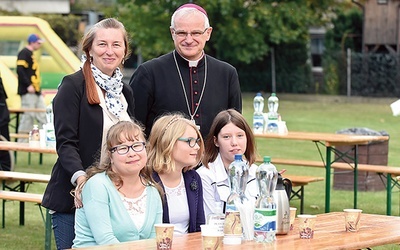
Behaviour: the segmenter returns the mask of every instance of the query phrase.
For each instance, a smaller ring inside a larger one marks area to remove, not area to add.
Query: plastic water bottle
[[[271,95],[268,99],[268,110],[269,110],[268,114],[267,129],[267,133],[277,133],[279,132],[278,123],[279,113],[278,115],[279,100],[275,93],[271,93]]]
[[[46,108],[46,115],[47,123],[43,125],[45,136],[46,147],[51,148],[55,148],[56,146],[56,142],[54,126],[54,118],[52,106],[52,103],[50,103]]]
[[[264,99],[261,94],[262,93],[257,93],[253,101],[254,110],[253,117],[253,132],[256,134],[262,134],[264,130],[264,117],[263,113],[264,103]]]
[[[53,123],[54,118],[53,114],[52,103],[50,103],[46,108],[46,115],[47,123]]]
[[[242,154],[235,154],[234,160],[229,166],[228,171],[230,182],[231,188],[231,192],[227,199],[224,226],[224,244],[233,245],[240,244],[243,237],[243,229],[242,224],[243,222],[241,216],[240,211],[243,205],[248,201],[244,194],[247,183],[248,177],[248,167],[246,163],[242,160]]]
[[[276,97],[276,93],[271,93],[271,95],[268,99],[268,109],[270,113],[278,114],[279,100],[277,96]]]
[[[255,208],[254,217],[254,240],[257,242],[272,242],[276,240],[277,220],[277,208],[276,203],[273,196],[273,193],[276,187],[278,177],[278,173],[275,167],[271,162],[271,157],[267,156],[264,156],[263,163],[257,168],[256,173],[256,178],[259,188],[260,197],[257,200]]]

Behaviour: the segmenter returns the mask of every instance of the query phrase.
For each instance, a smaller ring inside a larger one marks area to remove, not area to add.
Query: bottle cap
[[[269,156],[264,156],[263,158],[263,162],[265,163],[269,162],[267,163],[271,162],[271,157]]]
[[[242,155],[240,154],[235,154],[235,155],[234,159],[237,160],[242,160]]]

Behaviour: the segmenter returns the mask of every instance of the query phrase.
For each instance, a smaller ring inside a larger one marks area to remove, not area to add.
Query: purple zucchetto
[[[207,16],[208,16],[206,11],[205,10],[205,9],[198,5],[192,3],[188,3],[186,4],[185,4],[181,6],[176,10],[179,10],[185,8],[194,8],[201,12]]]

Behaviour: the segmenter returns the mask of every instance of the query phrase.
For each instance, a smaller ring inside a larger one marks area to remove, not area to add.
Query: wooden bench
[[[45,250],[51,250],[51,236],[52,232],[51,219],[48,209],[45,209],[45,216],[41,205],[43,197],[43,194],[29,193],[26,192],[26,184],[33,183],[47,183],[50,179],[50,175],[45,174],[25,173],[21,172],[5,171],[0,171],[0,180],[2,180],[2,190],[0,190],[0,199],[2,199],[2,227],[5,228],[5,203],[7,200],[20,201],[20,225],[24,225],[25,202],[29,202],[37,204],[39,207],[41,215],[45,225]],[[19,182],[19,184],[12,187],[10,183]]]
[[[292,183],[292,187],[290,199],[291,200],[296,197],[300,200],[300,213],[303,214],[304,210],[304,196],[305,198],[304,190],[304,186],[308,185],[310,183],[315,182],[322,181],[325,179],[322,177],[309,176],[305,176],[291,175],[283,174],[283,177],[289,179]],[[299,187],[299,189],[295,190],[294,191],[293,187]]]
[[[29,139],[29,134],[23,133],[10,133],[10,139],[14,139],[16,142],[19,139]],[[41,152],[39,155],[39,164],[42,165],[43,161],[43,155]],[[29,153],[28,156],[28,163],[30,166],[31,160],[31,153]],[[16,160],[16,156],[17,152],[15,150],[14,155],[14,156]]]
[[[29,139],[29,134],[23,133],[11,133],[9,134],[11,139]]]
[[[41,204],[43,198],[43,194],[28,193],[15,191],[10,191],[0,190],[0,198],[4,201],[7,200],[17,201],[22,202],[27,202],[36,203],[39,207],[41,214],[45,227],[45,250],[50,250],[51,248],[51,233],[52,228],[51,223],[51,217],[47,208],[44,216]],[[5,203],[3,202],[2,221],[3,229],[5,226]]]

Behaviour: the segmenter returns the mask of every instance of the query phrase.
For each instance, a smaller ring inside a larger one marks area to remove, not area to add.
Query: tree
[[[309,39],[308,28],[312,25],[324,25],[329,22],[334,15],[337,7],[350,2],[338,0],[293,0],[289,1],[269,0],[216,0],[212,1],[200,0],[194,2],[204,7],[208,14],[213,31],[211,38],[205,49],[207,53],[236,66],[241,65],[264,64],[269,54],[271,47],[277,47],[284,50],[287,45],[295,45],[306,49]],[[173,43],[169,29],[171,16],[176,9],[187,1],[132,0],[131,0],[117,0],[115,7],[108,15],[117,16],[123,22],[131,36],[133,46],[137,53],[142,54],[144,61],[173,50]],[[299,67],[305,67],[308,55],[304,55],[304,61],[300,62]],[[293,72],[289,69],[284,69],[280,72]],[[284,65],[284,58],[279,61]],[[309,81],[308,77],[304,78]]]

